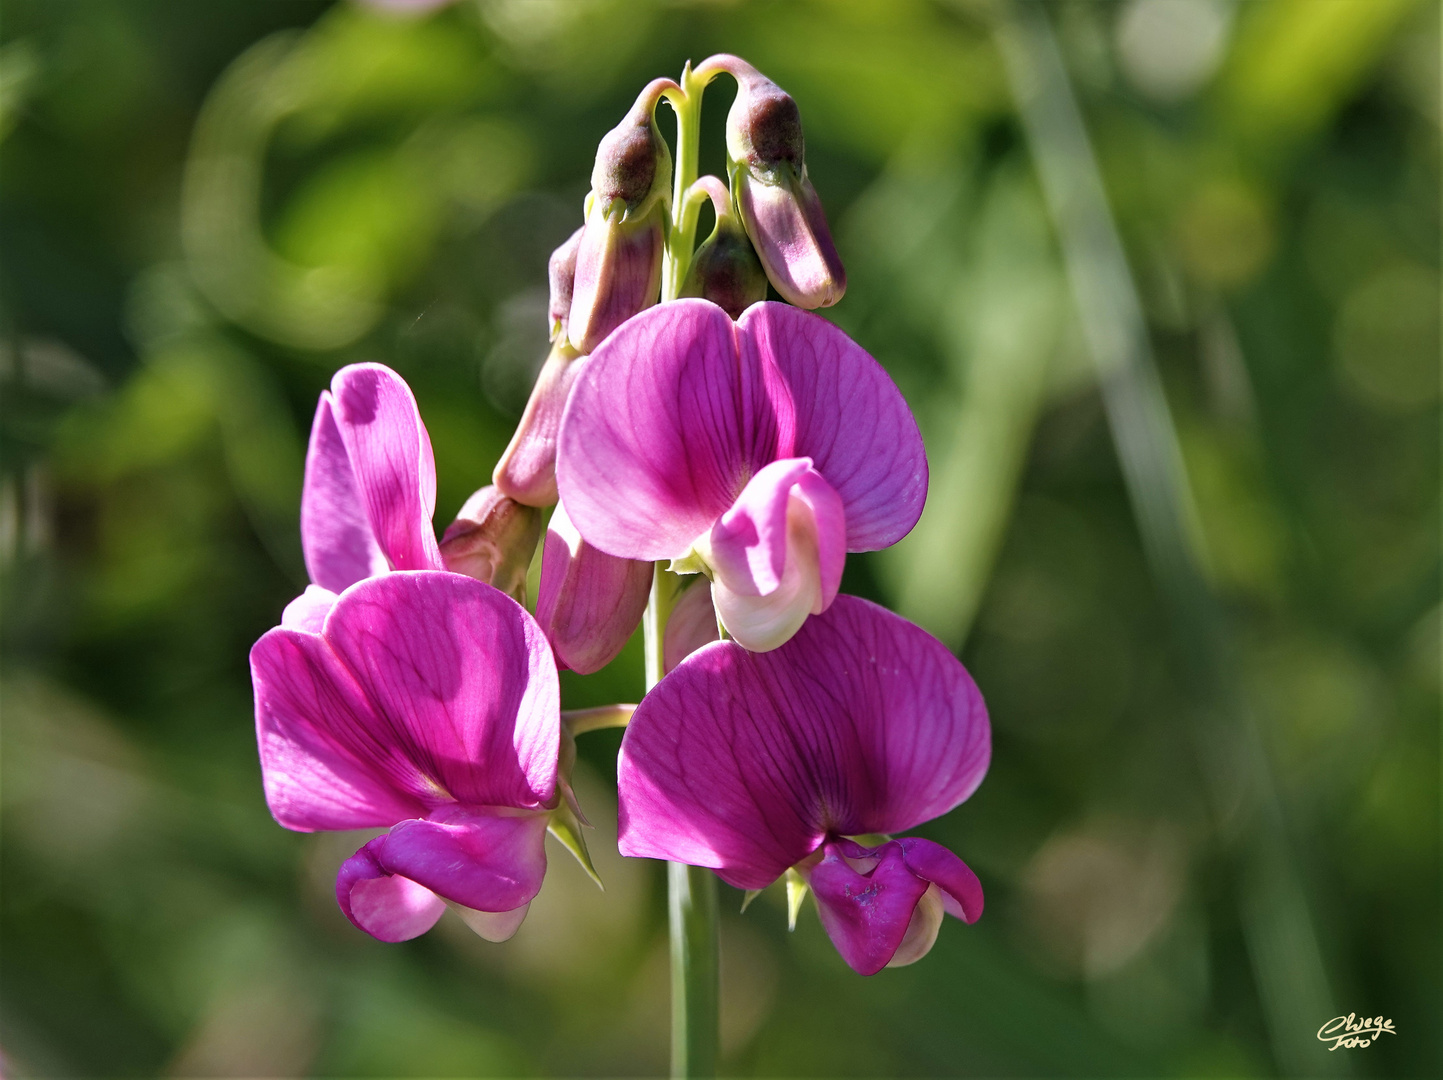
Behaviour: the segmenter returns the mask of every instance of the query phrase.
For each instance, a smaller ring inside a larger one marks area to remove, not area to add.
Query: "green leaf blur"
[[[1439,605],[1439,6],[1421,0],[1124,0],[1106,2],[464,0],[421,15],[323,0],[6,0],[0,31],[0,881],[0,1048],[12,1076],[660,1076],[668,1062],[664,871],[615,853],[615,730],[582,736],[577,781],[603,894],[556,842],[545,887],[513,941],[488,945],[450,916],[421,940],[384,946],[355,931],[336,908],[331,882],[360,836],[290,834],[271,821],[260,791],[246,653],[305,582],[296,524],[305,442],[317,395],[343,363],[381,360],[413,385],[437,452],[440,525],[491,475],[546,352],[546,256],[579,224],[595,146],[646,81],[722,50],[746,56],[797,98],[810,164],[850,276],[846,299],[826,313],[885,364],[916,410],[932,463],[929,505],[915,532],[894,550],[850,559],[844,589],[888,604],[958,649],[987,697],[996,735],[992,772],[971,801],[921,831],[955,849],[983,878],[988,911],[973,928],[950,920],[925,961],[864,980],[848,971],[807,909],[788,935],[783,883],[752,903],[723,887],[721,1036],[727,1076],[1436,1076],[1440,1070]],[[1120,406],[1069,234],[1030,113],[1017,26],[1055,35],[1110,210],[1160,389],[1150,413]],[[637,642],[602,674],[562,679],[566,708],[636,700],[642,689]],[[1391,1017],[1396,1037],[1330,1053],[1317,1027],[1348,1012]],[[722,173],[721,122],[732,90],[719,80],[708,98],[701,168]],[[1122,463],[1114,444],[1176,446],[1178,460]],[[1195,586],[1155,546],[1166,530],[1201,570]]]

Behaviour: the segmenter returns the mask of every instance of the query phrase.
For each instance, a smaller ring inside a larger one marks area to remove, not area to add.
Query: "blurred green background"
[[[809,910],[789,936],[780,896],[736,914],[741,896],[724,887],[722,1031],[726,1072],[760,1076],[1439,1075],[1439,6],[1429,0],[1138,0],[1011,6],[998,2],[665,3],[487,0],[423,11],[304,0],[5,0],[0,28],[0,410],[3,414],[3,846],[0,850],[0,1041],[12,1076],[654,1076],[667,1066],[664,874],[614,853],[614,731],[584,737],[579,787],[607,891],[600,894],[562,851],[515,940],[491,946],[451,919],[411,944],[380,945],[348,926],[331,897],[333,873],[360,837],[292,834],[273,824],[261,797],[245,654],[304,582],[296,524],[305,435],[318,393],[341,364],[379,359],[410,380],[436,447],[441,525],[491,473],[545,352],[545,259],[579,222],[594,148],[646,80],[723,49],[748,57],[799,100],[810,164],[851,279],[832,317],[887,366],[919,414],[933,469],[927,515],[900,547],[850,560],[846,589],[884,601],[958,648],[987,697],[996,735],[992,772],[971,801],[920,831],[956,849],[982,876],[989,907],[973,928],[950,921],[925,962],[863,980],[844,967]],[[635,642],[607,672],[562,684],[568,707],[637,698],[641,663]],[[1316,1029],[1346,1012],[1392,1017],[1398,1035],[1330,1054]],[[728,82],[709,93],[702,167],[718,173]]]

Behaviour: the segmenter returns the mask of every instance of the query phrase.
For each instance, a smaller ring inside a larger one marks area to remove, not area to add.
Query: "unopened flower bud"
[[[745,61],[731,55],[718,55],[704,62],[697,71],[724,70],[736,77],[739,90],[727,117],[726,135],[733,193],[743,221],[772,285],[791,304],[810,309],[835,304],[845,292],[845,272],[836,250],[819,199],[806,171],[800,114],[793,98]]]
[[[647,86],[623,121],[600,141],[592,178],[592,190],[586,199],[586,220],[578,247],[573,296],[566,328],[571,345],[582,354],[590,353],[615,327],[657,300],[660,287],[665,226],[672,174],[671,154],[654,120],[655,107],[665,89],[676,84],[662,78]]]
[[[724,185],[714,177],[707,176],[696,182],[703,185],[712,199],[716,215],[716,223],[712,234],[696,251],[681,291],[682,297],[700,297],[717,304],[735,320],[747,307],[766,298],[767,276],[743,227],[734,213],[730,195]]]
[[[540,372],[520,421],[493,474],[493,482],[502,494],[528,506],[543,507],[555,504],[558,498],[555,474],[556,443],[562,415],[571,386],[581,368],[582,359],[563,337],[555,342]]]
[[[489,485],[475,492],[464,504],[455,521],[446,529],[440,547],[443,562],[447,570],[468,576],[491,585],[524,604],[527,573],[540,537],[541,517],[539,510],[519,503]]]
[[[535,617],[548,638],[558,665],[584,675],[598,671],[616,657],[640,622],[647,605],[654,567],[649,561],[614,557],[585,542],[572,524],[562,503],[558,503],[547,529]]]
[[[685,589],[675,604],[666,625],[663,641],[663,654],[664,672],[668,673],[688,656],[703,646],[719,639],[718,621],[711,597],[711,583],[699,575]]]
[[[566,339],[568,320],[573,298],[577,262],[584,226],[577,228],[569,238],[552,253],[548,262],[549,292],[549,337],[552,342]]]

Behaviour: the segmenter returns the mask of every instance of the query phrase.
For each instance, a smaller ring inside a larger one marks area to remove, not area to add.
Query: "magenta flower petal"
[[[338,602],[322,634],[329,649],[384,717],[387,742],[418,772],[416,782],[439,800],[533,809],[550,801],[555,791],[559,740],[559,688],[550,651],[537,624],[513,600],[491,587],[462,576],[406,573],[373,578],[350,589]]]
[[[373,852],[388,838],[383,836],[370,841],[343,864],[337,876],[336,893],[338,904],[349,920],[360,929],[384,942],[398,942],[412,939],[426,932],[439,920],[445,909],[444,901],[432,891],[407,878],[390,874],[381,867]]]
[[[690,298],[651,308],[622,325],[600,346],[576,380],[564,414],[557,449],[558,486],[571,518],[587,541],[609,554],[653,561],[679,556],[730,507],[750,476],[776,457],[776,427],[757,368],[740,365],[733,321],[717,305]]]
[[[302,594],[288,604],[282,614],[281,627],[320,634],[325,619],[338,598],[336,593],[317,585],[308,585]]]
[[[821,861],[805,874],[816,899],[821,922],[846,963],[862,975],[872,975],[891,962],[905,936],[918,903],[929,885],[908,870],[901,847],[890,843],[874,851],[880,856],[864,860],[861,870],[850,864],[839,844],[827,844]]]
[[[667,621],[663,641],[664,672],[669,673],[688,656],[710,642],[718,640],[717,616],[711,600],[711,584],[704,577],[687,587],[675,604]]]
[[[837,492],[814,468],[800,476],[791,493],[794,508],[798,502],[804,507],[803,519],[808,523],[809,533],[815,546],[820,588],[819,606],[812,608],[816,615],[831,605],[840,587],[847,554],[845,509]]]
[[[330,392],[322,392],[314,419],[306,461],[300,516],[303,553],[311,581],[337,594],[353,583],[388,569],[386,557],[376,540],[356,485],[354,471],[334,415]]]
[[[582,540],[571,523],[562,504],[558,503],[545,536],[536,618],[544,630],[559,664],[584,675],[598,671],[617,656],[639,624],[647,604],[653,573],[653,563],[608,555]]]
[[[619,846],[623,854],[669,859],[714,868],[725,881],[742,888],[760,888],[814,852],[827,837],[900,832],[946,812],[969,796],[987,771],[991,733],[981,697],[966,670],[942,644],[905,620],[864,600],[839,595],[828,611],[807,621],[793,639],[771,653],[751,653],[730,641],[706,646],[684,661],[643,700],[625,734],[618,770],[621,810]]]
[[[461,575],[421,572],[382,575],[354,585],[334,605],[321,634],[276,627],[261,638],[251,652],[259,747],[268,803],[280,824],[303,831],[388,826],[451,801],[531,809],[549,802],[555,793],[559,740],[559,693],[553,661],[539,628],[521,607],[498,591]]]
[[[790,638],[810,614],[822,613],[836,596],[845,562],[845,513],[839,496],[805,458],[777,461],[763,468],[749,483],[733,506],[695,547],[715,574],[712,598],[724,626],[740,645],[755,652],[776,648]]]
[[[376,541],[393,570],[442,569],[442,565],[432,525],[436,492],[435,468],[431,444],[410,389],[396,373],[379,364],[359,364],[342,368],[333,379],[331,391],[335,421],[354,473],[357,492]]]
[[[810,859],[798,868],[814,890],[824,926],[846,961],[863,974],[872,974],[882,966],[904,966],[923,958],[934,944],[944,914],[951,914],[971,924],[981,915],[983,900],[980,883],[967,865],[945,848],[923,838],[907,837],[869,848],[845,838],[825,845],[825,857],[813,867]],[[904,901],[913,896],[911,907]]]
[[[527,904],[540,890],[546,867],[544,839],[548,823],[547,815],[521,812],[492,812],[453,807],[433,814],[430,820],[406,820],[395,825],[374,851],[378,864],[389,873],[401,875],[426,887],[444,899],[475,910],[492,912],[509,911]]]
[[[788,554],[788,506],[792,489],[806,473],[812,472],[809,458],[778,460],[764,467],[747,485],[730,508],[710,531],[708,563],[726,581],[733,592],[754,596],[768,595],[781,585]]]
[[[277,627],[262,637],[251,652],[258,741],[267,801],[280,824],[300,830],[390,826],[390,833],[369,843],[341,868],[336,897],[353,923],[382,940],[405,940],[429,929],[446,900],[483,936],[505,938],[518,926],[545,873],[544,835],[560,797],[558,772],[561,749],[558,682],[553,658],[539,626],[518,604],[495,588],[457,573],[403,570],[365,579],[334,599],[318,630]],[[314,586],[288,613],[296,625],[313,627],[330,594]]]
[[[897,542],[909,532],[921,514],[927,491],[928,469],[922,438],[904,398],[881,366],[842,331],[822,317],[782,304],[768,302],[751,306],[743,315],[737,327],[745,367],[771,361],[787,391],[788,409],[779,410],[780,456],[810,457],[816,469],[836,491],[845,507],[848,551],[878,550]]]
[[[756,474],[776,460],[806,457],[838,495],[845,511],[847,550],[872,550],[896,542],[915,524],[925,499],[928,469],[920,435],[902,396],[883,369],[841,331],[820,317],[776,303],[753,304],[735,325],[716,305],[690,298],[651,308],[622,325],[598,348],[572,388],[558,442],[558,487],[582,536],[611,555],[654,560],[679,557],[730,508]]]
[[[250,659],[255,697],[257,736],[267,804],[282,826],[301,831],[387,827],[400,819],[424,816],[426,788],[417,771],[402,755],[378,742],[385,723],[352,677],[317,634],[277,627],[262,637],[252,649]]]
[[[937,885],[942,892],[942,900],[945,912],[970,924],[980,918],[984,904],[982,887],[976,875],[965,862],[945,847],[920,837],[904,837],[896,841],[902,848],[906,865],[911,872],[926,881]]]

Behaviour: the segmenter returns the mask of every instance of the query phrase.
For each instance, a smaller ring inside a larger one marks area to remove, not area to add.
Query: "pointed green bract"
[[[563,800],[556,810],[552,811],[547,831],[568,849],[595,883],[604,891],[605,887],[595,867],[588,850],[583,831],[583,824],[567,800]]]
[[[794,932],[798,915],[809,891],[808,886],[799,873],[793,868],[788,868],[785,874],[788,906],[788,930]]]

